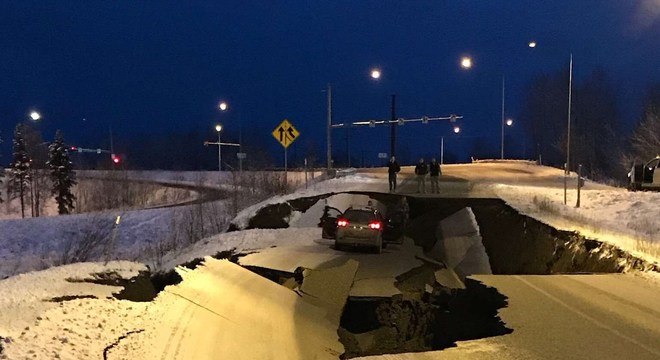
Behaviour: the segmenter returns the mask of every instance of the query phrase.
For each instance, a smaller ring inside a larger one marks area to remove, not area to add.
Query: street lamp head
[[[34,121],[38,121],[41,117],[41,115],[36,111],[32,111],[29,116]]]
[[[529,47],[531,48],[535,48],[537,45],[536,41],[530,41],[528,44]]]
[[[377,80],[381,77],[381,73],[380,69],[376,68],[375,68],[371,70],[371,74],[370,75],[373,79]]]
[[[509,119],[506,120],[506,125],[508,126],[512,126],[513,122],[513,120],[509,118]]]
[[[470,69],[472,66],[472,60],[470,57],[466,56],[465,56],[461,58],[461,67],[465,69]]]
[[[221,124],[217,124],[215,127],[216,132],[221,132],[223,127],[222,126]]]
[[[460,127],[456,126],[453,128],[454,133],[458,134],[459,132],[460,134],[461,129],[460,131]]]
[[[222,111],[226,111],[228,108],[228,104],[226,102],[222,101],[219,105],[219,109]]]

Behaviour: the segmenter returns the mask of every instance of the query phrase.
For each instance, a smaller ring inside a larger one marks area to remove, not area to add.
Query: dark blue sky
[[[507,77],[507,114],[515,118],[520,108],[523,87],[536,73],[557,71],[568,63],[569,53],[573,52],[577,82],[599,66],[606,70],[619,91],[623,118],[628,124],[636,118],[647,85],[660,80],[660,7],[658,0],[448,1],[205,1],[52,1],[1,1],[0,6],[0,129],[5,139],[3,163],[8,162],[8,142],[13,126],[35,108],[43,114],[44,137],[51,138],[56,128],[61,128],[72,142],[95,147],[111,125],[118,138],[202,129],[210,131],[217,120],[224,122],[230,139],[236,134],[239,120],[251,140],[260,139],[273,151],[279,151],[269,133],[284,118],[290,119],[303,135],[293,148],[315,143],[323,155],[326,102],[324,90],[327,83],[333,83],[335,122],[389,117],[389,94],[397,93],[399,116],[464,114],[462,127],[465,141],[477,136],[486,138],[484,145],[499,149],[499,124],[502,74]],[[426,128],[405,125],[400,132],[400,151],[406,148],[412,155],[437,151],[439,135],[451,135],[447,124],[433,124]],[[352,151],[372,154],[389,149],[387,129],[362,129],[353,133]],[[522,152],[522,125],[511,129],[512,148]],[[466,53],[474,58],[474,68],[468,72],[459,69],[459,58]],[[384,76],[377,84],[368,77],[370,67],[380,66]],[[215,108],[221,98],[230,102],[231,112],[221,114]],[[334,145],[343,147],[343,133],[336,132]],[[536,50],[526,47],[531,38],[539,42]]]

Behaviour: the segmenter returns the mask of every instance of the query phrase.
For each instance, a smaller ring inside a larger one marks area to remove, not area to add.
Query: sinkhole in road
[[[532,274],[587,273],[610,273],[623,272],[633,269],[645,271],[660,271],[659,267],[636,257],[612,245],[593,239],[586,238],[575,232],[558,230],[533,218],[520,213],[500,199],[486,198],[451,198],[423,197],[373,192],[351,191],[343,194],[366,195],[384,204],[389,208],[401,203],[402,197],[406,199],[410,209],[409,214],[410,219],[404,233],[414,240],[415,244],[427,250],[431,249],[437,240],[437,228],[440,221],[464,208],[470,208],[474,215],[493,274]],[[302,197],[263,207],[249,221],[247,229],[284,228],[289,226],[288,222],[294,212],[304,213],[319,201],[341,193],[330,193],[309,197]],[[231,224],[229,231],[239,230],[236,224]]]
[[[417,294],[409,292],[389,298],[349,298],[343,312],[338,334],[345,348],[344,359],[361,356],[439,350],[455,346],[456,342],[509,334],[514,330],[507,328],[498,315],[498,310],[507,306],[507,298],[492,287],[488,287],[475,280],[467,279],[465,283],[465,289],[450,289],[436,284],[431,291],[423,291]]]

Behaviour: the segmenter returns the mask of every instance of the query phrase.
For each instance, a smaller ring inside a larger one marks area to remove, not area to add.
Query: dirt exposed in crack
[[[474,280],[467,280],[465,290],[453,290],[435,284],[431,292],[412,291],[389,298],[349,298],[341,318],[341,326],[338,332],[341,341],[345,347],[344,359],[362,356],[439,350],[454,346],[457,341],[477,339],[508,334],[514,331],[506,327],[498,315],[498,310],[507,306],[507,298],[495,289],[484,285]],[[417,268],[401,282],[416,282],[415,278],[427,272]],[[416,286],[409,286],[413,291]]]
[[[518,212],[499,199],[445,199],[408,197],[411,219],[405,234],[414,239],[416,244],[428,251],[435,243],[435,228],[440,220],[465,207],[470,207],[475,215],[492,270],[494,274],[547,274],[570,273],[617,273],[631,270],[652,271],[660,271],[660,267],[638,258],[609,244],[582,236],[575,232],[561,231]]]
[[[124,339],[133,334],[140,333],[144,331],[144,329],[138,329],[140,330],[136,330],[130,331],[125,334],[121,336],[114,342],[104,348],[103,353],[103,359],[106,360],[108,359],[108,353],[115,347]]]
[[[121,287],[124,289],[117,293],[113,293],[113,297],[120,300],[126,300],[138,302],[149,302],[155,298],[156,292],[150,278],[150,273],[147,271],[140,271],[137,276],[129,279],[125,279],[121,275],[114,271],[104,272],[91,274],[91,278],[78,279],[76,278],[67,278],[66,281],[71,282],[82,282]]]
[[[61,302],[77,300],[82,299],[98,299],[96,296],[92,295],[68,295],[66,296],[54,297],[46,301],[53,302]]]

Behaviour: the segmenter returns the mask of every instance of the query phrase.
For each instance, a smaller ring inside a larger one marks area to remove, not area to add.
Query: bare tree
[[[640,162],[648,160],[651,157],[660,154],[660,83],[650,89],[645,102],[643,116],[635,128],[630,138],[630,150],[627,157],[624,160],[624,165],[628,166],[633,162]]]
[[[600,69],[595,71],[582,83],[574,86],[573,104],[571,114],[571,167],[573,171],[578,164],[583,164],[586,174],[593,178],[616,176],[620,171],[616,162],[611,160],[621,157],[622,143],[618,135],[620,131],[620,115],[618,110],[616,89],[611,83],[605,71]],[[554,74],[538,76],[529,86],[520,119],[526,125],[538,157],[546,164],[560,167],[566,161],[567,137],[566,118],[568,101],[568,71],[564,69]]]

